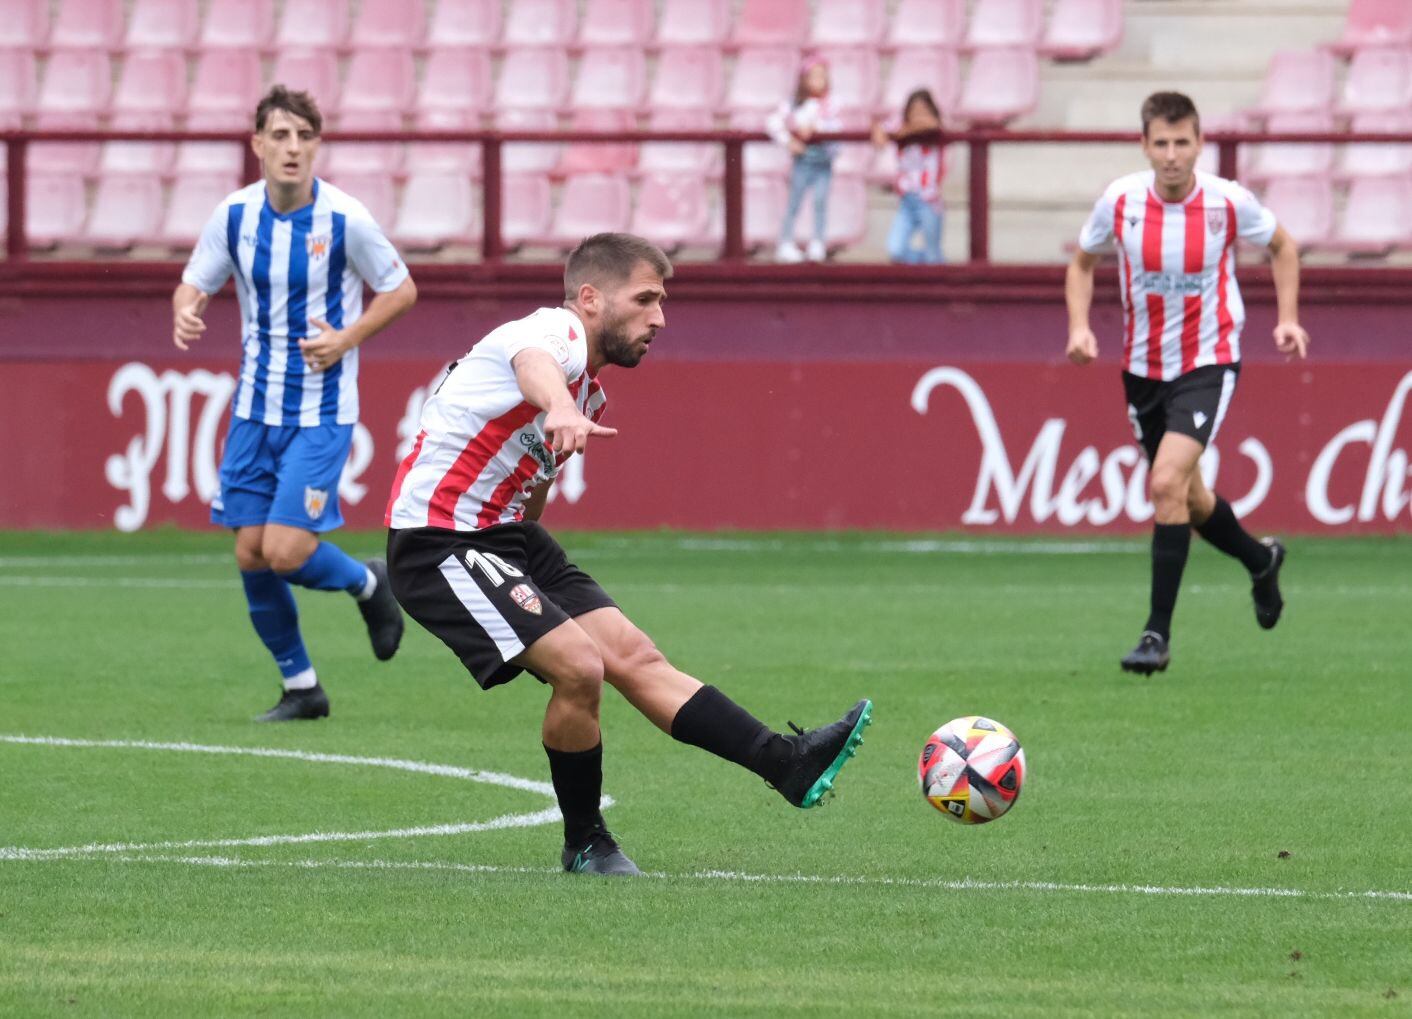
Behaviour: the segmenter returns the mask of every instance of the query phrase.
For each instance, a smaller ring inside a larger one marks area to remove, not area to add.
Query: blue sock
[[[299,632],[297,607],[288,584],[271,569],[241,573],[252,623],[257,633],[274,658],[282,676],[287,679],[311,668],[311,663]]]
[[[348,555],[336,546],[326,542],[320,542],[311,556],[298,570],[282,575],[285,581],[305,587],[320,590],[343,590],[356,596],[368,581],[368,568]]]

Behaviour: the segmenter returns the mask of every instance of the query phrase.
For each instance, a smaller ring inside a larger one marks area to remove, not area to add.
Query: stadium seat
[[[637,159],[637,145],[630,143],[602,142],[577,142],[568,144],[559,163],[559,173],[570,176],[584,174],[624,174],[636,166]],[[571,129],[608,132],[613,131],[635,130],[635,115],[626,110],[578,110],[572,118]]]
[[[886,44],[890,47],[934,47],[957,48],[964,42],[966,0],[901,0],[887,29]]]
[[[348,32],[348,12],[350,5],[344,0],[283,0],[282,11],[275,39],[277,47],[296,47],[302,49],[336,49],[343,46]]]
[[[646,238],[669,251],[682,246],[706,243],[710,224],[710,207],[706,185],[700,176],[686,175],[671,176],[652,175],[643,179],[629,228],[630,232]]]
[[[184,56],[178,52],[167,50],[132,53],[126,58],[111,105],[114,112],[180,112],[185,108],[187,97],[187,64]]]
[[[749,177],[786,177],[791,171],[793,157],[786,147],[772,140],[746,142],[743,148],[743,172]],[[769,110],[739,110],[731,113],[729,123],[730,130],[764,132]]]
[[[330,182],[362,203],[380,226],[385,230],[394,222],[397,210],[396,188],[393,180],[387,173],[361,173],[328,174]]]
[[[830,83],[829,102],[836,111],[860,110],[871,111],[877,106],[880,94],[881,76],[876,49],[870,48],[825,49],[818,52],[829,64]]]
[[[712,179],[718,178],[722,174],[723,160],[722,146],[718,143],[672,142],[643,143],[640,150],[638,168],[641,173],[666,175],[693,174]],[[657,109],[650,114],[649,129],[656,131],[711,131],[715,128],[713,115],[708,110],[684,108],[680,109]]]
[[[339,109],[339,75],[337,58],[332,51],[290,49],[280,51],[276,57],[269,81],[270,85],[281,84],[291,89],[310,92],[317,104],[325,119]]]
[[[878,112],[888,117],[900,117],[907,97],[918,88],[929,89],[944,116],[953,112],[959,99],[961,84],[960,63],[954,50],[935,48],[909,48],[899,48],[895,54],[883,88],[882,104]]]
[[[659,46],[695,47],[702,46],[720,46],[728,38],[731,20],[730,0],[663,0],[654,41]]]
[[[48,39],[48,45],[54,49],[89,49],[110,50],[119,48],[123,31],[123,0],[62,0]]]
[[[1114,49],[1120,44],[1123,33],[1123,17],[1122,0],[1058,0],[1052,12],[1039,48],[1041,55],[1058,60],[1087,60]]]
[[[558,163],[562,145],[551,142],[509,142],[502,146],[501,166],[503,174],[544,174],[554,169]],[[529,110],[504,110],[496,112],[495,123],[498,129],[508,131],[553,131],[558,129],[558,117],[555,111],[548,109]]]
[[[479,204],[475,197],[470,179],[462,175],[434,172],[414,173],[406,181],[398,206],[391,234],[398,243],[412,249],[433,249],[449,243],[471,243],[478,233]]]
[[[541,243],[549,233],[552,214],[552,189],[548,178],[541,174],[508,174],[502,178],[501,205],[501,241],[507,248],[514,249],[526,244]]]
[[[1354,54],[1345,79],[1343,95],[1339,107],[1342,112],[1356,114],[1405,110],[1412,102],[1412,50],[1387,48],[1362,49]]]
[[[31,142],[28,149],[27,164],[31,173],[41,166],[45,172],[63,175],[92,175],[96,170],[100,156],[101,147],[99,142]],[[69,131],[97,131],[100,127],[98,118],[94,114],[80,113],[49,113],[36,116],[35,127],[40,130]]]
[[[8,223],[8,198],[0,201],[0,238],[7,234]],[[0,195],[8,196],[8,177],[4,170],[4,159],[0,157]]]
[[[178,178],[186,174],[213,175],[235,178],[243,172],[246,144],[242,142],[182,142],[177,147],[175,171]],[[231,112],[203,112],[187,115],[185,126],[186,131],[231,131],[248,133],[253,127],[252,118],[248,112],[242,115]]]
[[[978,0],[972,15],[965,38],[964,47],[970,49],[1033,47],[1038,44],[1043,26],[1043,0]]]
[[[35,111],[41,116],[48,114],[75,114],[96,115],[106,112],[109,106],[111,89],[111,64],[106,54],[88,50],[57,51],[49,56]]]
[[[157,240],[174,247],[187,248],[193,246],[205,224],[222,201],[239,187],[239,179],[232,175],[204,173],[191,173],[178,176],[173,184],[166,212],[161,222]]]
[[[103,143],[98,171],[104,176],[131,174],[146,174],[158,177],[167,177],[173,173],[177,145],[167,142],[113,141]],[[166,131],[174,128],[172,115],[159,111],[116,113],[109,126],[114,130],[133,130]]]
[[[584,175],[569,178],[565,184],[550,228],[548,241],[563,249],[572,248],[587,236],[603,232],[623,232],[628,229],[631,212],[631,196],[628,182],[619,175]]]
[[[503,28],[503,44],[507,47],[559,47],[568,46],[575,34],[577,6],[575,0],[516,0],[509,5]]]
[[[1209,139],[1211,135],[1226,132],[1242,132],[1252,130],[1252,125],[1248,116],[1239,110],[1223,114],[1215,114],[1201,117],[1201,129],[1205,142],[1197,164],[1197,169],[1203,172],[1214,174],[1219,173],[1219,145]],[[1242,177],[1250,164],[1253,145],[1244,144],[1237,147],[1237,177]]]
[[[37,93],[36,63],[33,54],[26,50],[0,50],[0,130],[16,129],[22,126],[23,120],[34,110]]]
[[[877,47],[881,42],[887,26],[887,4],[882,0],[819,0],[812,24],[809,40],[811,45],[823,47],[860,46]]]
[[[325,142],[321,148],[323,167],[330,177],[379,173],[390,175],[398,172],[403,162],[403,144],[395,142]],[[402,131],[402,113],[398,110],[345,110],[336,117],[336,126],[339,131],[353,132],[364,131]],[[413,170],[424,169],[414,165]]]
[[[1412,144],[1400,143],[1360,143],[1343,145],[1337,175],[1341,180],[1358,177],[1403,176],[1412,175]],[[1353,118],[1349,129],[1354,133],[1412,133],[1412,112],[1400,112],[1363,114]]]
[[[674,47],[662,49],[658,54],[655,73],[649,92],[647,106],[653,111],[671,109],[695,109],[713,111],[719,107],[724,79],[721,55],[718,49],[706,47]]]
[[[868,171],[867,178],[869,183],[890,191],[894,191],[899,167],[897,157],[896,145],[886,145],[877,151],[873,162]],[[946,151],[943,149],[943,168],[946,164]]]
[[[474,177],[481,176],[482,158],[480,145],[467,142],[416,142],[409,145],[406,159],[407,165],[419,171],[453,172]],[[421,131],[472,131],[481,129],[479,109],[473,111],[444,108],[420,110],[416,115],[416,130]]]
[[[404,49],[370,49],[354,52],[348,64],[347,81],[342,93],[339,108],[344,111],[371,111],[400,113],[411,106],[415,93],[415,71],[411,51]]]
[[[743,230],[744,241],[748,249],[774,248],[777,243],[787,201],[787,186],[781,179],[771,176],[746,176],[744,189]]]
[[[1354,180],[1350,185],[1344,209],[1335,237],[1335,244],[1339,249],[1357,253],[1383,253],[1393,248],[1412,245],[1412,182],[1404,178],[1370,178]]]
[[[254,51],[268,47],[273,36],[274,20],[274,0],[211,0],[199,37],[199,47],[204,50],[227,49]]]
[[[833,167],[834,178],[844,176],[866,177],[871,171],[876,157],[877,149],[870,141],[865,142],[845,142],[840,145]],[[842,130],[868,132],[873,124],[872,112],[858,109],[840,111],[839,117],[842,122]]]
[[[102,248],[125,249],[142,240],[158,236],[163,209],[163,193],[160,179],[146,174],[121,174],[101,177],[81,239]]]
[[[860,243],[867,235],[868,183],[861,178],[835,176],[829,189],[825,243],[830,252]],[[814,226],[813,218],[812,195],[806,195],[795,219],[795,238],[802,245],[812,239]]]
[[[429,52],[426,58],[421,85],[416,97],[416,108],[421,111],[452,110],[473,114],[477,119],[489,105],[492,94],[492,74],[489,54],[483,50],[471,48],[438,48]]]
[[[27,196],[25,226],[28,242],[31,247],[51,247],[56,244],[70,242],[79,236],[86,213],[86,189],[83,177],[79,174],[46,172],[37,175],[31,171],[27,176],[26,185]]]
[[[800,67],[798,50],[781,48],[743,49],[738,56],[727,92],[726,105],[729,110],[771,110],[792,98],[797,84]]]
[[[1034,49],[1025,48],[979,50],[973,57],[957,107],[958,116],[974,124],[1002,124],[1033,109],[1038,101],[1038,65]]]
[[[124,40],[125,50],[132,51],[142,49],[188,49],[195,43],[198,27],[198,8],[189,0],[134,0]]]
[[[588,0],[578,31],[578,44],[585,46],[629,46],[640,48],[652,37],[654,14],[653,0]]]
[[[519,109],[546,109],[558,111],[566,104],[569,82],[569,68],[567,54],[561,49],[535,48],[509,51],[503,58],[495,91],[495,105],[498,110]]]
[[[1334,96],[1335,62],[1330,52],[1319,50],[1281,50],[1274,54],[1265,72],[1261,98],[1252,112],[1264,115],[1298,113],[1329,110]]]
[[[1332,143],[1266,143],[1258,146],[1248,172],[1252,180],[1263,181],[1279,177],[1298,177],[1327,176],[1333,167],[1334,147]],[[1265,129],[1272,133],[1330,131],[1334,129],[1333,117],[1327,110],[1298,113],[1284,113],[1269,117]]]
[[[1378,46],[1412,46],[1412,5],[1405,0],[1350,0],[1342,36],[1333,46],[1336,52],[1348,55],[1362,48]]]
[[[809,30],[810,12],[808,0],[743,0],[731,37],[733,45],[745,47],[788,46],[798,47],[804,44]]]
[[[4,16],[0,18],[0,49],[18,49],[35,50],[45,45],[49,31],[49,0],[6,0],[4,7]]]
[[[424,43],[426,32],[425,12],[422,4],[403,0],[364,0],[349,35],[349,44],[355,51],[391,47],[403,49],[419,47]]]
[[[577,109],[600,109],[637,110],[642,104],[646,74],[644,57],[641,49],[627,48],[595,49],[587,49],[580,60],[577,74],[570,95],[570,107]]]
[[[502,25],[502,0],[437,0],[427,35],[427,45],[433,49],[489,48],[499,42]]]
[[[1327,176],[1312,177],[1285,177],[1272,180],[1263,195],[1263,202],[1275,215],[1277,220],[1291,235],[1300,249],[1317,247],[1327,243],[1332,233],[1334,216],[1333,188]]]

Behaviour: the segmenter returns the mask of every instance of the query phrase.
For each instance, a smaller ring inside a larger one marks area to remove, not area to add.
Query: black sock
[[[567,846],[581,847],[596,829],[601,830],[606,827],[600,812],[602,777],[602,743],[585,751],[561,751],[545,746],[550,766],[552,782],[564,821],[565,842]]]
[[[1215,548],[1241,561],[1252,575],[1259,574],[1271,564],[1271,551],[1243,528],[1226,500],[1217,495],[1214,511],[1205,522],[1194,527],[1198,534]]]
[[[792,753],[791,745],[783,736],[774,732],[716,688],[708,685],[700,688],[679,710],[672,723],[671,734],[674,739],[700,748],[747,769],[774,784],[781,778]]]
[[[1189,550],[1191,529],[1189,524],[1159,524],[1154,525],[1152,548],[1151,612],[1145,629],[1158,633],[1165,640],[1170,638],[1171,620]]]

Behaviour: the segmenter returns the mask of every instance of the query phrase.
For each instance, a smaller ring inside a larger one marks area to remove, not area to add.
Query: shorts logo
[[[1197,410],[1193,415],[1193,419],[1195,424],[1198,429],[1203,428],[1208,419],[1207,415],[1203,412]]]
[[[328,491],[306,487],[304,494],[304,504],[306,512],[311,519],[317,520],[323,515],[328,499]]]
[[[526,611],[536,615],[542,614],[542,603],[538,594],[528,584],[518,584],[510,590],[509,594],[518,606]]]
[[[1227,224],[1227,211],[1224,209],[1207,209],[1206,214],[1206,219],[1209,232],[1214,236],[1225,232]]]

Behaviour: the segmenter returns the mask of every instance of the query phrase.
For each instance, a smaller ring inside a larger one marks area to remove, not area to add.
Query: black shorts
[[[447,644],[484,689],[508,682],[523,670],[509,661],[566,620],[616,604],[591,577],[568,561],[564,551],[542,526],[534,522],[501,524],[479,531],[455,531],[438,528],[389,530],[387,562],[393,593],[407,614]]]
[[[1154,460],[1162,437],[1169,431],[1192,437],[1204,447],[1214,439],[1229,406],[1239,374],[1239,364],[1201,366],[1170,381],[1147,379],[1124,371],[1123,378],[1129,417],[1136,437],[1145,450],[1150,462]]]

